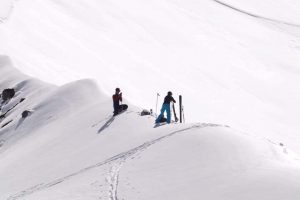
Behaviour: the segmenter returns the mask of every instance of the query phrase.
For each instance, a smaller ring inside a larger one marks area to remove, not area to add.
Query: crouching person
[[[129,105],[123,104],[122,103],[122,94],[119,87],[115,89],[115,93],[112,97],[113,101],[114,114],[112,115],[115,116],[119,114],[121,112],[127,110],[128,106]],[[121,101],[121,105],[120,103]]]

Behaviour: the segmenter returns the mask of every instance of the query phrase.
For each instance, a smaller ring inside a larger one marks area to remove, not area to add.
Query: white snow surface
[[[228,126],[208,123],[174,124],[153,128],[154,117],[150,116],[140,116],[139,109],[131,105],[128,111],[112,118],[111,107],[111,99],[98,88],[96,83],[90,80],[83,80],[74,82],[58,87],[52,86],[30,78],[19,73],[13,68],[9,58],[1,56],[0,61],[0,73],[6,75],[0,78],[1,88],[11,86],[16,89],[16,96],[9,101],[1,104],[2,113],[22,98],[26,99],[12,109],[1,121],[0,138],[1,142],[0,153],[0,199],[7,200],[21,200],[86,199],[141,199],[145,200],[162,199],[170,199],[174,200],[191,199],[229,200],[248,199],[280,200],[284,199],[295,200],[299,198],[300,192],[300,165],[299,158],[288,148],[268,139],[241,132],[233,129]],[[24,109],[32,111],[28,118],[21,118],[21,114]],[[7,126],[2,127],[7,121],[11,121]]]
[[[18,69],[29,75],[51,83],[61,85],[78,79],[94,78],[105,94],[111,95],[115,87],[121,87],[126,98],[135,105],[149,109],[155,109],[157,91],[161,94],[159,101],[160,106],[163,97],[170,89],[176,96],[183,95],[185,117],[188,122],[206,121],[230,125],[244,131],[261,134],[287,144],[299,152],[299,125],[297,117],[300,112],[299,66],[300,60],[300,2],[296,0],[238,0],[204,0],[200,1],[192,0],[130,0],[126,1],[116,0],[72,0],[27,0],[13,1],[6,0],[0,3],[2,10],[9,10],[12,4],[13,9],[0,26],[0,54],[10,56]]]
[[[185,115],[188,122],[211,121],[218,123],[229,124],[242,130],[273,136],[279,141],[287,143],[295,140],[294,136],[298,135],[299,125],[297,118],[300,108],[298,103],[300,99],[299,95],[300,32],[297,24],[300,24],[299,0],[252,1],[246,0],[241,1],[229,0],[222,2],[232,7],[246,12],[240,12],[213,0],[167,0],[161,1],[131,0],[127,1],[113,0],[108,1],[88,0],[76,0],[72,1],[62,0],[23,0],[14,2],[14,10],[5,22],[0,25],[0,54],[9,55],[20,70],[25,73],[51,83],[62,84],[82,78],[94,78],[106,94],[111,94],[115,87],[120,87],[132,104],[147,108],[155,108],[157,91],[161,94],[160,103],[167,90],[172,90],[175,95],[182,94],[184,98]],[[246,14],[250,13],[261,17],[254,17]]]
[[[136,199],[151,200],[155,199],[264,200],[298,200],[300,195],[300,138],[299,134],[300,88],[300,2],[296,0],[200,0],[127,0],[0,0],[0,92],[6,88],[15,88],[16,96],[8,102],[0,102],[0,115],[6,113],[4,118],[0,118],[0,200],[87,199]],[[142,108],[155,109],[156,94],[160,92],[159,107],[164,96],[170,89],[176,97],[182,93],[187,124],[174,124],[153,128],[154,117],[139,115]],[[129,110],[113,119],[111,96],[115,87],[121,87]],[[25,109],[31,112],[25,120],[20,116]]]

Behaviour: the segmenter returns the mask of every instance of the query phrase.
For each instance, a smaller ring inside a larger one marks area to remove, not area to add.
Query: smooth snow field
[[[8,101],[0,101],[0,200],[157,200],[284,200],[299,200],[300,194],[300,103],[300,2],[295,0],[128,0],[0,0],[0,93],[7,88],[15,88],[16,95]],[[178,101],[178,95],[183,95],[185,122],[154,127],[155,116],[140,116],[142,109],[153,109],[155,113],[158,92],[158,113],[164,97],[170,89]],[[116,87],[120,87],[129,110],[115,117],[112,116],[112,95]],[[22,112],[28,110],[30,115],[22,119]]]

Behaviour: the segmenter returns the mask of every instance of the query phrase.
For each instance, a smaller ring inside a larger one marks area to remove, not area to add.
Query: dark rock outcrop
[[[22,112],[22,118],[24,118],[28,117],[31,112],[27,110],[26,110]]]
[[[15,95],[15,90],[13,89],[4,89],[1,95],[2,100],[5,101],[14,97]]]

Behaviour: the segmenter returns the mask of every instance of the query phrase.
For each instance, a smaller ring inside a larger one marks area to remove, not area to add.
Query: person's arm
[[[119,98],[119,99],[122,103],[122,93],[120,93]]]
[[[172,100],[175,104],[177,102],[175,100],[172,96]]]

